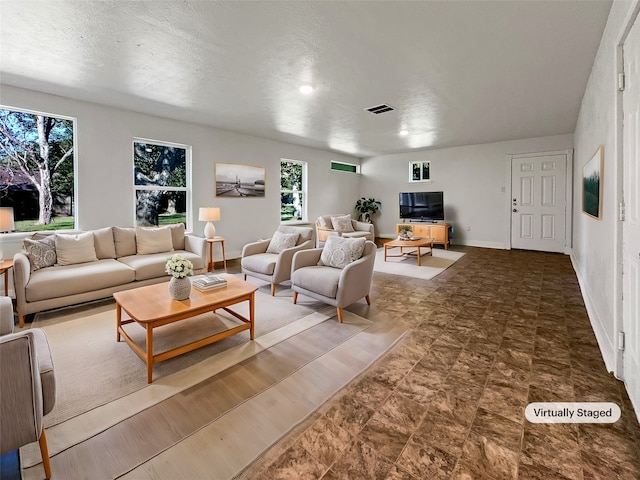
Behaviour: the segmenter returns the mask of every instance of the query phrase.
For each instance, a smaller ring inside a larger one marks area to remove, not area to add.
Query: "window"
[[[281,159],[281,171],[280,175],[281,187],[280,191],[281,195],[281,221],[298,220],[306,220],[306,205],[307,173],[307,163],[293,160]]]
[[[430,162],[426,161],[427,162],[409,162],[409,182],[419,182],[430,181]]]
[[[331,170],[334,171],[338,171],[352,173],[359,173],[359,165],[333,161],[331,163]]]
[[[75,120],[70,118],[29,111],[22,111],[0,107],[0,207],[13,207],[15,223],[15,231],[31,231],[75,228],[75,169],[74,142]]]
[[[183,223],[188,229],[187,218],[191,218],[190,213],[190,158],[191,150],[188,146],[141,140],[134,140],[133,146],[134,168],[135,210],[135,225],[142,226],[153,226],[177,223]]]

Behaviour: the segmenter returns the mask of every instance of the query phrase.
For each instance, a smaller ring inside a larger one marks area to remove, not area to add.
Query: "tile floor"
[[[372,293],[373,304],[365,317],[385,315],[410,324],[412,330],[393,350],[321,408],[315,415],[266,454],[263,461],[252,473],[252,478],[294,479],[543,479],[547,480],[640,479],[640,428],[622,384],[607,372],[587,316],[576,276],[567,255],[471,248],[459,248],[467,254],[444,273],[429,282],[376,273]],[[525,421],[524,410],[528,403],[543,401],[613,401],[622,408],[622,419],[610,425],[534,424]]]

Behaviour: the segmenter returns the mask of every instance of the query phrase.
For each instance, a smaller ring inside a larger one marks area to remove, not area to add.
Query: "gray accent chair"
[[[241,262],[242,272],[246,281],[248,275],[271,283],[271,296],[275,295],[275,286],[290,279],[292,259],[295,253],[302,250],[313,248],[315,244],[314,229],[310,227],[304,227],[280,225],[277,230],[285,234],[292,233],[298,233],[299,237],[295,246],[284,250],[278,254],[266,252],[270,243],[270,239],[263,240],[245,245],[242,251]]]
[[[0,384],[0,455],[17,449],[27,444],[38,441],[40,447],[46,479],[51,478],[51,470],[43,420],[44,416],[52,410],[55,404],[56,388],[52,358],[46,335],[42,329],[31,329],[13,333],[14,320],[12,300],[8,297],[0,297]]]
[[[295,305],[299,293],[337,307],[338,322],[343,323],[343,309],[363,298],[371,305],[370,290],[376,253],[376,245],[371,241],[366,241],[362,257],[341,269],[318,264],[323,248],[302,251],[295,254],[293,258],[291,280],[294,293],[293,301]]]

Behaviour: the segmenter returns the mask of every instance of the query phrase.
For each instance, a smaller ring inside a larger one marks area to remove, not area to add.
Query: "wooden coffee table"
[[[384,243],[384,262],[388,257],[417,256],[417,265],[421,267],[421,248],[429,248],[428,254],[432,256],[433,248],[433,238],[419,238],[421,239],[409,240],[394,240]],[[388,254],[388,249],[392,249],[395,248],[400,248],[400,255],[392,255]],[[410,252],[403,252],[403,248],[410,248],[417,249]]]
[[[148,384],[152,382],[153,368],[154,364],[177,356],[210,344],[248,329],[252,341],[254,337],[254,302],[257,286],[233,277],[229,277],[227,287],[205,292],[192,288],[189,299],[181,301],[174,300],[170,297],[167,282],[119,292],[113,294],[116,302],[116,315],[117,341],[125,340],[133,350],[147,365]],[[214,312],[218,309],[223,309],[241,321],[240,325],[185,345],[156,354],[153,353],[153,333],[156,328],[209,312]],[[126,332],[122,325],[135,322],[146,329],[146,341],[145,350],[141,349]],[[227,308],[244,301],[249,301],[249,319]],[[122,310],[131,318],[123,320]]]

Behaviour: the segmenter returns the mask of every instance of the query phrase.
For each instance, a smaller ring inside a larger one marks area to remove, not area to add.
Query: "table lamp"
[[[220,220],[220,208],[216,207],[199,207],[199,221],[206,221],[207,223],[204,229],[204,235],[207,239],[211,239],[215,237],[215,227],[212,222]]]
[[[0,234],[6,232],[15,230],[14,215],[14,211],[12,207],[0,207]],[[4,257],[1,240],[0,243],[0,262],[4,261]]]

